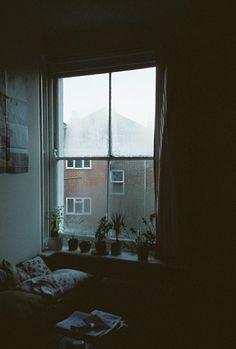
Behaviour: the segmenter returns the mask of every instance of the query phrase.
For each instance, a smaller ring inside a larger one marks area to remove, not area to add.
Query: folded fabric
[[[23,269],[19,266],[18,265],[16,266],[12,264],[12,263],[5,259],[3,259],[0,264],[0,267],[2,271],[4,271],[7,277],[6,282],[5,288],[11,289],[16,287],[17,284],[30,278],[32,277]]]
[[[66,292],[72,289],[76,286],[82,283],[86,280],[92,276],[84,272],[71,269],[61,269],[50,273],[46,275],[46,274],[34,277],[21,283],[17,287],[18,289],[29,292],[39,294],[56,298],[62,296]]]
[[[17,285],[17,289],[28,292],[47,296],[56,297],[61,295],[61,293],[60,289],[55,281],[52,277],[52,275],[41,275],[27,280]]]

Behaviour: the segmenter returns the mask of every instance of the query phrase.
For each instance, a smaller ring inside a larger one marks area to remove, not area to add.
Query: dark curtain
[[[156,121],[155,138],[154,165],[156,204],[157,234],[156,254],[157,258],[161,258],[167,260],[173,259],[176,254],[176,244],[173,226],[174,222],[174,210],[172,209],[173,203],[172,195],[174,190],[172,172],[171,170],[172,164],[171,158],[170,143],[168,128],[168,120],[167,99],[168,95],[167,74],[167,66],[161,66],[158,71],[157,88],[157,108],[156,113],[157,117]]]

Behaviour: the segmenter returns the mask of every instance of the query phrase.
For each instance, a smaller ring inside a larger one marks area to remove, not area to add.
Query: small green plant
[[[119,235],[121,234],[122,230],[125,230],[126,228],[126,226],[124,222],[125,218],[125,216],[123,214],[119,213],[113,213],[111,217],[111,228],[114,229],[117,243],[119,239]]]
[[[107,236],[108,231],[112,228],[111,224],[108,220],[106,216],[104,216],[99,220],[96,228],[95,237],[98,242],[105,241]]]
[[[145,232],[143,233],[151,247],[154,247],[156,243],[156,237],[157,233],[156,228],[156,217],[155,213],[154,213],[149,216],[149,219],[142,217],[142,221],[144,225],[145,229]]]
[[[51,226],[50,232],[50,236],[53,238],[55,238],[59,236],[59,235],[62,231],[63,227],[62,228],[64,216],[64,207],[62,206],[57,206],[55,209],[49,212],[49,216],[48,216],[50,223],[50,228]]]
[[[140,244],[144,245],[148,245],[151,247],[155,246],[156,240],[156,229],[155,218],[155,214],[151,214],[148,219],[142,217],[142,221],[144,228],[145,229],[139,229],[137,230],[133,228],[130,228],[131,236],[128,236],[136,243],[134,244],[140,245]]]
[[[137,246],[140,245],[145,245],[149,246],[150,244],[150,243],[146,235],[146,233],[145,233],[140,230],[135,230],[134,228],[130,228],[131,233],[133,237],[133,239],[135,243]]]

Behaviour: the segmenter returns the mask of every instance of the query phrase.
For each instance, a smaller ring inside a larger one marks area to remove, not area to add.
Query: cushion
[[[26,272],[31,276],[29,277],[34,277],[42,275],[47,275],[51,273],[51,271],[43,260],[40,256],[37,256],[33,258],[25,261],[20,264],[20,267]]]
[[[7,273],[2,269],[0,269],[0,291],[7,289]]]
[[[18,289],[29,292],[39,294],[46,296],[55,297],[53,298],[61,297],[65,293],[71,290],[75,287],[85,282],[91,275],[87,273],[81,271],[70,269],[61,269],[52,272],[49,274],[43,274],[27,280],[21,283],[17,287]]]
[[[91,275],[85,272],[79,271],[80,270],[68,269],[58,269],[60,270],[55,270],[52,274],[52,276],[55,281],[60,289],[60,290],[62,294],[73,289],[75,287],[83,283],[88,279],[91,278]]]

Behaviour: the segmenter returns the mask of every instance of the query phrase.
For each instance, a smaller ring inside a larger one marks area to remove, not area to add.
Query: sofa
[[[0,347],[5,349],[30,348],[51,348],[50,337],[56,322],[64,318],[77,308],[85,311],[89,309],[89,295],[93,290],[93,276],[83,271],[68,268],[66,269],[57,269],[53,270],[48,267],[46,258],[40,256],[36,256],[20,263],[15,266],[8,261],[2,260],[0,268]]]

